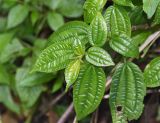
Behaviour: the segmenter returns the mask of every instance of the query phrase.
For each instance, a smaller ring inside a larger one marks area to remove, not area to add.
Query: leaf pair
[[[141,71],[138,66],[133,63],[129,62],[125,62],[127,63],[120,64],[116,70],[113,76],[111,85],[110,94],[110,99],[109,99],[111,111],[112,115],[113,123],[118,123],[116,122],[123,123],[127,123],[127,119],[128,120],[138,119],[141,114],[143,110],[144,105],[143,104],[143,100],[146,93],[146,84],[145,84],[143,75]]]

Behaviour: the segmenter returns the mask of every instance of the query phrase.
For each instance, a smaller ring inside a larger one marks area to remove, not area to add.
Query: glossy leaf
[[[93,20],[90,25],[89,37],[89,41],[91,45],[96,46],[103,46],[105,43],[107,39],[107,26],[103,17],[101,14],[102,13],[97,13],[97,14]]]
[[[78,35],[78,37],[82,42],[84,45],[88,40],[88,30],[89,26],[85,23],[80,21],[71,21],[73,22],[69,22],[65,24],[65,25],[60,28],[50,36],[49,40],[49,44],[47,45],[50,45],[57,42],[63,42],[68,40],[72,40],[74,42],[75,39]]]
[[[160,86],[160,57],[156,57],[158,58],[153,59],[147,66],[145,69],[144,73],[145,81],[147,85],[147,87],[155,87]]]
[[[76,59],[78,60],[71,61],[68,65],[65,70],[65,79],[67,84],[66,87],[66,92],[70,86],[75,82],[78,76],[80,69],[80,64],[81,60],[80,59]]]
[[[84,55],[85,51],[85,47],[78,38],[78,36],[75,40],[73,45],[74,49],[74,53],[77,55],[82,57]]]
[[[72,43],[70,42],[60,42],[62,43],[58,43],[52,44],[52,45],[48,47],[44,50],[42,52],[37,60],[35,65],[33,71],[50,72],[54,72],[65,68],[71,60],[72,58],[73,60],[74,52],[72,47]]]
[[[118,37],[113,37],[111,41],[109,43],[111,48],[122,55],[128,57],[137,57],[139,55],[139,51],[138,46],[137,46],[134,44],[133,43],[131,39],[132,38],[127,37],[129,36],[122,35]]]
[[[159,4],[156,11],[153,21],[152,25],[156,25],[160,24],[160,2]]]
[[[139,68],[138,66],[133,63],[129,62],[125,62],[127,63],[121,64],[119,65],[116,70],[112,78],[112,80],[110,92],[110,96],[109,100],[113,123],[127,123],[127,119],[128,120],[138,119],[140,116],[143,110],[144,105],[143,104],[144,97],[146,92],[146,86],[144,81],[143,74]]]
[[[27,16],[29,12],[28,6],[24,5],[20,5],[20,4],[16,6],[11,9],[8,16],[7,28],[12,28],[20,24],[24,21]]]
[[[84,20],[86,23],[90,23],[97,14],[97,12],[101,12],[101,11],[103,8],[107,0],[86,0],[83,9],[84,7]]]
[[[114,35],[127,34],[125,35],[131,36],[131,24],[130,19],[125,9],[119,6],[111,6],[108,8],[107,9],[104,15],[105,20],[108,28],[107,28],[113,36],[114,38]]]
[[[113,0],[113,2],[119,5],[126,6],[134,7],[133,2],[132,4],[132,0]]]
[[[64,20],[62,15],[53,11],[51,12],[49,12],[47,16],[47,20],[49,25],[52,30],[56,30],[64,24]]]
[[[114,64],[111,57],[106,51],[101,48],[97,47],[91,47],[87,52],[86,56],[86,60],[92,64],[96,66],[110,66],[114,65]]]
[[[143,9],[147,15],[149,19],[153,16],[160,1],[160,0],[143,0]]]
[[[79,75],[76,82],[75,83],[73,89],[73,100],[76,113],[78,121],[82,119],[89,114],[95,110],[100,103],[104,94],[105,88],[105,74],[102,68],[96,67],[86,63],[82,65]]]

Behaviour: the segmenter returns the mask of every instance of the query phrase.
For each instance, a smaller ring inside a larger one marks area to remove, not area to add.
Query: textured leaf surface
[[[78,76],[80,69],[80,61],[81,63],[80,59],[76,59],[78,60],[71,61],[68,65],[65,70],[65,79],[67,84],[66,87],[66,92],[70,86],[75,82]]]
[[[62,15],[53,11],[54,12],[49,12],[47,18],[48,23],[52,30],[56,30],[64,24],[64,20]]]
[[[88,23],[90,23],[96,15],[98,11],[99,13],[103,8],[107,0],[86,0],[86,1],[83,8],[84,8],[84,21]]]
[[[122,64],[119,65],[114,74],[112,80],[110,93],[110,97],[109,101],[112,115],[113,123],[127,123],[127,119],[128,120],[138,119],[141,114],[143,110],[144,104],[143,106],[143,101],[146,91],[146,86],[144,82],[143,74],[139,68],[138,67],[138,66],[133,63],[129,62]]]
[[[153,59],[147,66],[145,69],[144,73],[145,81],[147,85],[147,87],[155,87],[160,86],[160,57],[156,57],[158,58]]]
[[[50,36],[49,40],[49,44],[47,45],[50,45],[57,42],[63,42],[68,40],[72,40],[74,43],[75,37],[79,36],[77,37],[84,43],[86,43],[88,40],[88,30],[89,26],[85,23],[80,21],[71,21],[73,22],[69,22],[65,24],[65,25],[60,28]]]
[[[159,3],[153,20],[153,25],[155,25],[160,24],[160,3]]]
[[[10,89],[8,86],[1,85],[0,88],[0,102],[4,104],[7,108],[14,112],[18,114],[20,113],[20,108],[14,101],[11,94]]]
[[[12,28],[18,25],[24,21],[27,16],[29,12],[29,10],[27,6],[23,5],[18,5],[14,7],[10,10],[8,17],[7,27],[10,28]]]
[[[52,45],[48,47],[44,50],[42,52],[37,60],[35,65],[33,71],[50,72],[58,71],[59,70],[64,69],[71,60],[72,59],[73,59],[74,52],[72,47],[72,43],[70,42],[60,42],[62,43],[58,43],[52,44]]]
[[[73,90],[73,97],[74,105],[78,120],[82,119],[83,118],[95,110],[101,101],[102,98],[104,94],[105,88],[105,75],[104,71],[100,68],[93,66],[89,64],[85,63],[86,64],[82,65],[78,78],[74,85]]]
[[[91,47],[87,52],[86,56],[86,60],[92,64],[96,66],[110,66],[114,65],[114,64],[111,57],[106,51],[101,48],[97,47]]]
[[[90,27],[89,36],[89,41],[91,45],[96,46],[103,46],[105,43],[107,39],[107,26],[103,17],[101,14],[102,13],[97,13],[96,17],[95,17],[91,23]]]
[[[113,0],[113,2],[119,5],[126,6],[134,7],[133,2],[132,4],[132,0]]]
[[[16,88],[19,96],[25,107],[30,107],[34,105],[32,104],[36,104],[35,103],[44,89],[45,88],[41,85],[28,87],[26,86],[24,86],[24,81],[27,82],[27,81],[31,81],[34,82],[32,81],[39,82],[36,80],[39,80],[39,78],[35,78],[34,80],[27,80],[30,78],[29,75],[29,69],[23,68],[21,68],[17,70],[16,77]]]
[[[78,36],[75,40],[73,45],[74,49],[74,53],[79,56],[83,56],[85,52],[85,47],[82,43],[78,38]]]
[[[132,42],[131,38],[128,37],[124,35],[122,35],[118,37],[113,37],[111,41],[110,40],[110,45],[112,49],[124,56],[129,57],[137,57],[139,55],[139,51],[138,46],[134,45]]]
[[[111,35],[116,35],[125,34],[129,36],[131,36],[131,24],[130,19],[127,13],[122,7],[118,6],[112,6],[108,8],[107,9],[104,15],[105,20],[108,28],[107,28],[110,32],[111,30]]]
[[[154,14],[158,5],[160,1],[160,0],[143,0],[143,9],[147,15],[149,19],[150,18],[154,15]]]

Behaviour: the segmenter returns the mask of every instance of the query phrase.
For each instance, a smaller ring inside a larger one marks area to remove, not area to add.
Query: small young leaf
[[[80,21],[71,21],[73,22],[69,22],[64,25],[61,27],[49,37],[49,44],[47,45],[50,45],[57,42],[63,42],[67,40],[72,40],[74,43],[75,37],[76,39],[78,35],[78,37],[82,42],[84,45],[88,40],[88,30],[89,26],[85,23]]]
[[[56,80],[54,81],[52,89],[52,93],[54,93],[58,91],[60,88],[61,90],[62,85],[63,87],[64,77],[62,76],[58,76]]]
[[[37,11],[32,11],[31,16],[30,14],[32,25],[35,25],[38,20],[40,17],[40,13]]]
[[[73,43],[69,42],[61,42],[59,43],[60,42],[53,44],[52,45],[48,47],[44,50],[42,52],[37,60],[35,65],[33,71],[50,72],[54,72],[65,68],[71,60],[72,58],[73,60],[74,52],[71,44]]]
[[[101,14],[102,13],[97,13],[97,14],[93,20],[92,21],[90,26],[89,37],[89,41],[91,45],[96,46],[103,46],[105,43],[107,39],[107,26],[103,17]]]
[[[87,52],[86,56],[86,60],[92,64],[96,66],[110,66],[114,65],[114,64],[111,57],[106,51],[101,48],[97,47],[91,47]]]
[[[141,114],[143,110],[144,105],[143,104],[144,97],[146,93],[146,86],[144,81],[143,74],[139,68],[138,66],[133,63],[129,62],[125,62],[127,63],[121,64],[119,65],[114,74],[112,78],[112,82],[111,85],[109,102],[112,115],[113,123],[118,123],[116,122],[123,123],[127,123],[127,119],[128,120],[138,119]]]
[[[129,36],[123,35],[118,36],[120,37],[116,37],[116,36],[112,38],[112,39],[109,43],[111,48],[122,55],[128,57],[137,57],[139,55],[139,51],[138,46],[134,45],[131,39],[132,38],[127,37]]]
[[[127,35],[130,37],[131,35],[131,24],[130,19],[126,11],[126,10],[119,6],[112,6],[108,8],[107,9],[104,15],[105,20],[108,28],[107,28],[110,32],[111,30],[111,36],[112,34],[114,38],[114,35],[126,34]]]
[[[152,25],[156,25],[160,24],[160,3],[159,3],[154,17]]]
[[[64,20],[62,15],[53,11],[51,12],[49,12],[47,18],[48,23],[52,30],[56,30],[64,24]]]
[[[92,65],[86,63],[82,65],[79,75],[76,82],[75,83],[73,89],[73,100],[76,113],[78,121],[79,120],[80,120],[95,110],[100,103],[103,97],[105,89],[105,83],[106,77],[105,79],[105,74],[102,68],[96,67]]]
[[[83,56],[85,52],[85,47],[78,38],[76,39],[75,40],[73,45],[74,49],[74,53],[79,56]]]
[[[160,1],[160,0],[143,0],[143,9],[147,15],[149,19],[153,16]]]
[[[84,8],[84,20],[86,23],[90,23],[96,15],[98,13],[96,12],[101,12],[101,11],[103,8],[107,0],[86,0],[86,1],[83,8]]]
[[[70,86],[75,82],[78,76],[80,69],[80,64],[81,60],[80,59],[76,59],[76,60],[70,62],[66,68],[65,71],[65,79],[67,84],[66,87],[66,92]]]
[[[156,57],[158,58],[153,59],[147,66],[145,69],[144,74],[145,82],[147,85],[147,87],[155,87],[160,86],[160,57]]]
[[[134,7],[133,2],[132,4],[132,0],[113,0],[113,2],[119,5],[125,6]]]
[[[23,22],[27,16],[29,12],[28,6],[24,5],[18,5],[14,7],[10,10],[8,17],[8,19],[7,28],[11,28],[15,27]]]

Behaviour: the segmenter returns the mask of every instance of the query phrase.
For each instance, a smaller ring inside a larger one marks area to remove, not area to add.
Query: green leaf
[[[68,40],[72,40],[74,42],[75,39],[78,35],[78,37],[82,42],[84,45],[88,40],[88,30],[89,26],[85,23],[81,21],[71,21],[73,22],[69,22],[64,25],[55,32],[49,37],[49,44],[47,45],[50,45],[57,42],[63,42]]]
[[[66,92],[70,86],[75,82],[78,76],[80,70],[80,66],[81,60],[80,59],[76,59],[76,60],[70,62],[66,68],[65,71],[65,79],[67,84],[66,87]]]
[[[85,51],[85,47],[78,38],[78,36],[75,40],[73,45],[74,49],[74,53],[77,55],[82,57],[84,55]]]
[[[54,81],[52,89],[52,93],[54,93],[58,91],[60,88],[61,90],[62,85],[63,87],[64,77],[62,76],[58,76],[56,80]]]
[[[159,3],[154,17],[152,25],[156,25],[160,24],[160,3]]]
[[[65,68],[74,56],[74,52],[72,47],[72,43],[70,42],[63,42],[59,43],[60,42],[53,44],[45,49],[46,50],[43,50],[36,62],[35,67],[34,65],[33,71],[50,72],[54,72]]]
[[[89,37],[89,41],[91,45],[96,46],[103,46],[105,43],[107,39],[107,26],[103,17],[101,14],[102,13],[97,13],[97,14],[93,20],[92,21],[90,26]]]
[[[33,83],[34,81],[34,83],[39,81],[39,78],[37,77],[33,77],[33,75],[31,79],[31,76],[29,74],[29,69],[27,68],[21,68],[17,70],[15,78],[16,80],[16,88],[19,96],[23,105],[28,108],[34,105],[37,100],[42,92],[43,92],[44,88],[42,85],[32,86],[28,87],[30,86],[23,85],[27,82]],[[47,78],[42,78],[45,79]]]
[[[144,97],[146,93],[146,86],[144,81],[143,74],[139,68],[138,66],[133,63],[129,62],[125,62],[127,63],[121,64],[119,65],[114,74],[112,78],[110,93],[109,104],[110,102],[110,107],[112,115],[113,123],[127,123],[127,120],[131,121],[129,120],[137,119],[139,118],[143,110],[144,105],[143,104]]]
[[[30,14],[32,25],[35,25],[38,20],[40,17],[40,13],[37,11],[32,11],[31,16]]]
[[[126,34],[127,35],[130,37],[131,35],[131,24],[130,19],[125,9],[119,6],[111,6],[108,8],[107,9],[104,15],[104,18],[106,22],[107,26],[107,28],[110,34],[109,37],[111,34],[114,38],[114,35]]]
[[[143,0],[143,9],[144,11],[147,15],[149,19],[153,16],[160,1],[160,0]]]
[[[64,20],[62,15],[53,11],[51,12],[49,12],[47,18],[48,23],[52,30],[56,30],[64,24]]]
[[[102,68],[96,67],[92,65],[86,63],[82,65],[79,75],[76,82],[75,83],[73,89],[73,100],[76,113],[78,121],[79,120],[80,120],[92,112],[97,108],[101,101],[103,97],[105,89],[105,83],[106,77],[105,79],[105,74]]]
[[[133,2],[132,4],[132,0],[113,0],[113,2],[119,5],[125,6],[134,7]]]
[[[97,14],[97,12],[101,12],[103,8],[107,1],[108,0],[86,0],[83,9],[84,7],[84,20],[86,23],[90,23]]]
[[[0,64],[0,84],[5,84],[9,85],[10,84],[10,80],[9,77],[10,77],[7,70],[5,66]]]
[[[143,13],[143,8],[141,6],[137,6],[133,8],[131,12],[129,12],[129,14],[132,26],[133,25],[138,25],[142,24],[147,23],[147,18],[144,12]]]
[[[61,0],[61,1],[58,7],[58,11],[63,15],[70,18],[73,17],[71,18],[75,17],[78,17],[82,15],[83,11],[83,6],[84,0]]]
[[[127,37],[129,36],[123,35],[118,36],[120,37],[116,37],[116,36],[111,39],[109,43],[111,48],[120,54],[127,57],[137,57],[139,55],[139,51],[138,46],[137,46],[134,44],[133,43],[131,39],[132,38]]]
[[[43,0],[43,3],[48,7],[53,10],[57,9],[60,5],[61,2],[62,4],[63,0]]]
[[[4,104],[7,108],[14,112],[18,114],[20,113],[20,108],[14,101],[11,94],[10,90],[8,86],[1,85],[0,88],[0,102]]]
[[[132,41],[135,46],[139,46],[140,44],[144,43],[151,33],[150,31],[144,31],[146,32],[142,32],[138,34],[133,37],[132,36]]]
[[[154,59],[146,66],[144,73],[145,81],[147,85],[147,87],[155,87],[160,86],[160,57],[158,57]]]
[[[15,27],[23,22],[28,15],[29,11],[28,6],[24,5],[19,5],[21,4],[14,6],[10,11],[8,17],[7,28],[11,28]]]
[[[97,47],[91,47],[87,52],[86,56],[86,60],[90,63],[96,66],[110,66],[114,65],[114,64],[111,57],[106,51],[101,48]]]

